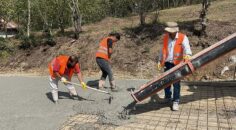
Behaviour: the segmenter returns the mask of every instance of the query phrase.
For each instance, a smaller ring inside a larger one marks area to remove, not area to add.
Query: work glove
[[[84,90],[88,89],[87,88],[87,85],[83,82],[81,82],[81,85]]]
[[[60,79],[62,83],[67,83],[69,81],[64,77],[63,77]]]
[[[162,66],[160,62],[158,62],[156,66],[158,71],[160,71],[162,68]]]
[[[188,61],[192,58],[191,57],[190,55],[186,55],[183,57],[184,61]]]

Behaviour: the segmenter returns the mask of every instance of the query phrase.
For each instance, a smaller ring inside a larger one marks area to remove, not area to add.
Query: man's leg
[[[74,86],[74,85],[66,83],[64,84],[68,90],[71,97],[72,99],[73,97],[74,96],[78,96],[78,95]],[[63,77],[64,77],[69,81],[71,82],[71,78],[70,80],[69,77],[67,75],[63,75]]]
[[[170,85],[169,87],[165,88],[164,92],[165,90],[165,99],[171,99],[172,92],[171,91],[171,86]]]
[[[99,85],[98,86],[99,88],[103,88],[105,86],[105,82],[107,75],[108,75],[104,69],[104,63],[105,65],[104,61],[105,63],[104,59],[98,58],[96,58],[96,61],[102,72],[102,75],[99,81]]]
[[[78,96],[78,95],[74,86],[70,84],[66,84],[65,86],[66,86],[68,90],[71,97],[73,98],[73,96]]]
[[[54,102],[57,103],[58,99],[58,81],[60,80],[56,79],[52,79],[50,75],[49,80],[49,82],[51,90],[52,96]]]
[[[171,100],[171,96],[172,94],[171,90],[171,86],[169,86],[165,88],[165,99],[167,99]],[[169,70],[174,67],[174,64],[173,64],[166,62],[165,65],[165,71],[164,69],[165,72]]]
[[[172,109],[175,111],[178,111],[179,109],[180,94],[180,90],[181,86],[180,85],[180,81],[177,82],[173,84],[174,88],[173,103]]]
[[[117,87],[115,83],[115,82],[112,71],[111,67],[108,63],[107,67],[106,71],[107,70],[109,80],[110,86],[113,91],[117,91]]]
[[[106,71],[104,71],[101,67],[102,75],[99,81],[99,88],[104,88],[105,86],[105,81],[108,74],[107,75]]]
[[[174,92],[173,95],[174,93],[173,98],[174,103],[175,102],[179,102],[180,100],[180,92],[181,86],[180,85],[180,81],[177,82],[173,84],[174,88]]]

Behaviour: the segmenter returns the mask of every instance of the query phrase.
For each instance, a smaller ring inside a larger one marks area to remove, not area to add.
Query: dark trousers
[[[174,89],[173,98],[174,103],[175,102],[179,102],[180,100],[180,92],[181,86],[180,85],[180,81],[179,81],[173,84]],[[172,94],[171,90],[171,86],[170,86],[166,88],[165,89],[165,98],[171,98]],[[175,66],[173,63],[166,62],[165,65],[165,71],[169,70]]]
[[[108,61],[102,58],[98,58],[97,56],[96,61],[102,72],[101,80],[106,80],[107,75],[109,77],[109,81],[113,81],[114,80],[113,75],[111,68],[111,67]]]

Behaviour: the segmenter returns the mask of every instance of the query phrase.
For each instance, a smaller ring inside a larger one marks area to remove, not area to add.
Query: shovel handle
[[[92,90],[103,93],[110,94],[109,92],[97,89],[90,87],[87,85],[87,88],[91,90]],[[81,86],[81,85],[77,83],[67,81],[67,83],[78,86],[82,87]]]

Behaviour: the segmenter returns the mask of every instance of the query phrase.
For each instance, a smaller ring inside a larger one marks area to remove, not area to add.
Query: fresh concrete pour
[[[110,95],[96,92],[91,90],[83,90],[79,87],[76,87],[80,96],[79,100],[70,98],[67,89],[61,84],[59,84],[59,103],[55,104],[50,100],[51,98],[50,90],[48,81],[48,77],[16,77],[18,76],[11,77],[7,77],[3,76],[5,77],[0,77],[0,96],[1,94],[0,103],[0,128],[6,130],[19,129],[30,130],[34,129],[41,130],[54,130],[59,129],[62,124],[71,116],[79,113],[92,115],[93,114],[99,116],[99,122],[97,123],[106,124],[117,125],[130,122],[132,120],[125,120],[119,119],[119,113],[123,111],[123,107],[125,107],[133,101],[133,100],[129,93],[130,89],[138,87],[147,81],[143,80],[117,80],[117,85],[122,89],[118,92],[112,94],[114,99],[109,103],[109,99]],[[88,125],[81,126],[84,128],[93,126]],[[79,83],[75,78],[73,81]],[[91,81],[89,78],[87,81]]]
[[[84,92],[79,95],[80,96],[84,98],[78,103],[79,104],[74,105],[74,110],[79,114],[95,115],[99,116],[98,123],[103,124],[115,125],[116,126],[126,123],[132,122],[133,118],[128,120],[124,120],[124,115],[121,114],[127,114],[123,112],[127,106],[134,101],[130,94],[130,90],[138,87],[144,83],[146,82],[143,80],[139,81],[131,80],[132,81],[125,80],[121,81],[118,81],[119,91],[117,92],[111,92],[109,91],[109,87],[102,89],[108,91],[112,94],[110,95],[93,91],[84,91],[80,89],[78,90]],[[84,126],[82,127],[93,127],[88,124]],[[81,126],[77,126],[79,127],[75,129],[77,129],[81,128]],[[109,86],[108,84],[105,86]]]

